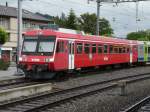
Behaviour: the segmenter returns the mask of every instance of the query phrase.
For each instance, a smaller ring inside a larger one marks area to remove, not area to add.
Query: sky
[[[136,22],[136,7],[135,3],[129,3],[113,4],[104,3],[101,5],[100,12],[100,17],[103,17],[109,20],[111,25],[114,30],[114,36],[116,36],[120,38],[125,38],[127,34],[127,33],[135,31],[138,29],[139,30],[143,30],[150,29],[150,1],[145,1],[147,2],[140,2],[139,4],[138,19],[140,19],[140,20],[137,25]],[[24,0],[22,5],[24,9],[26,9],[33,12],[39,12],[44,14],[48,14],[54,16],[60,16],[62,12],[66,14],[67,15],[72,7],[73,11],[74,10],[77,16],[80,16],[80,14],[88,12],[91,13],[96,13],[97,9],[96,8],[96,2],[92,1],[94,2],[87,3],[87,0],[31,0],[33,1],[28,0]],[[17,0],[4,0],[0,0],[0,5],[5,5],[6,1],[7,1],[9,6],[17,7]]]

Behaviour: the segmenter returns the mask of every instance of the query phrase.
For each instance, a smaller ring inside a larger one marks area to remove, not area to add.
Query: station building
[[[1,45],[0,46],[1,50],[0,51],[1,56],[0,57],[6,58],[10,61],[15,61],[16,54],[17,40],[17,10],[19,9],[12,7],[8,7],[7,3],[6,6],[0,5],[0,27],[1,27],[7,31],[9,38],[7,42],[5,44]],[[48,19],[38,14],[25,10],[22,11],[23,15],[23,32],[34,29],[40,29],[38,28],[42,25],[46,25],[50,23],[54,23],[54,21]]]

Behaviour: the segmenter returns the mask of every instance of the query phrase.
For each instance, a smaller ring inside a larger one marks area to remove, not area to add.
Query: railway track
[[[123,111],[120,112],[150,112],[150,96],[149,96],[147,97],[133,105],[127,109]]]
[[[59,105],[75,99],[76,99],[88,96],[107,90],[117,87],[118,87],[118,84],[116,82],[123,80],[126,80],[127,83],[132,83],[141,80],[149,79],[150,78],[150,74],[146,73],[148,74],[141,74],[133,76],[124,77],[110,80],[100,82],[92,83],[93,84],[84,85],[77,87],[67,89],[63,90],[58,90],[54,92],[47,92],[42,94],[36,95],[30,97],[24,98],[20,98],[20,99],[5,103],[1,103],[0,106],[0,111],[5,112],[13,112],[11,111],[20,112],[38,112],[45,111],[50,108],[52,108]]]

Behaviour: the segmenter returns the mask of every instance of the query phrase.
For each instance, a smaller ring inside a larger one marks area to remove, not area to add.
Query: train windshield
[[[41,42],[40,41],[39,46],[38,52],[53,52],[54,46],[54,42]]]
[[[35,52],[36,50],[37,42],[35,41],[36,42],[32,41],[25,41],[23,47],[23,52]]]
[[[55,37],[53,36],[45,36],[47,37],[43,36],[38,36],[34,37],[26,36],[28,37],[24,37],[24,40],[22,50],[22,54],[31,54],[29,53],[36,55],[42,55],[40,54],[44,55],[48,55],[53,54],[55,42]]]

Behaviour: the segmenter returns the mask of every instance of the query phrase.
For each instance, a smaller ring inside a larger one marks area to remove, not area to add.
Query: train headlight
[[[46,58],[45,61],[46,62],[50,62],[50,58]]]
[[[19,57],[19,61],[23,61],[22,57]]]
[[[46,62],[52,62],[54,60],[50,58],[46,58],[45,61]]]

